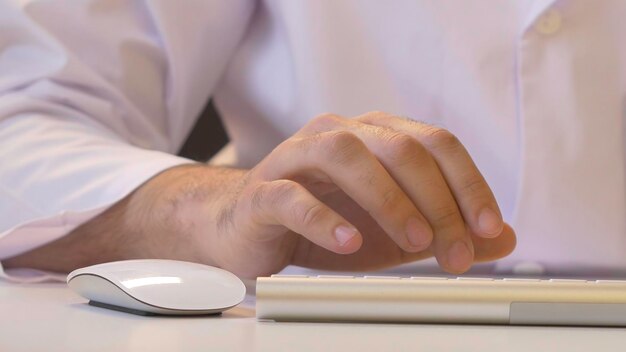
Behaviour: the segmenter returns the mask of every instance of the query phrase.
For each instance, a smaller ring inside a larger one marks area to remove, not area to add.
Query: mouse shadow
[[[253,309],[238,307],[231,308],[223,312],[208,314],[169,315],[151,313],[98,303],[86,302],[82,303],[73,303],[69,305],[72,309],[78,310],[84,313],[104,315],[115,317],[121,317],[135,320],[156,319],[169,319],[173,320],[180,319],[237,319],[254,317],[255,313]]]

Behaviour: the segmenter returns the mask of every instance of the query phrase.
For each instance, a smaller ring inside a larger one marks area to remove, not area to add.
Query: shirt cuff
[[[93,208],[76,211],[66,211],[50,216],[24,222],[10,229],[0,233],[0,260],[12,257],[36,248],[59,238],[67,234],[77,227],[95,217],[126,196],[152,177],[165,170],[176,166],[193,163],[193,161],[164,153],[150,151],[146,151],[151,157],[139,163],[125,167],[122,173],[124,177],[116,177],[103,191],[107,195],[100,204],[94,204]],[[0,263],[0,279],[19,282],[64,281],[64,274],[51,273],[28,269],[3,269]]]

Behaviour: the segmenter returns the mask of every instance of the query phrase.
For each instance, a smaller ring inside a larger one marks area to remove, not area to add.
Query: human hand
[[[373,270],[435,256],[441,267],[450,273],[463,273],[474,262],[492,260],[508,255],[515,246],[515,235],[511,227],[503,223],[499,209],[492,192],[464,147],[454,135],[444,129],[379,112],[373,112],[351,119],[328,114],[316,118],[276,148],[254,168],[222,190],[217,219],[206,226],[198,226],[200,236],[214,236],[210,243],[211,258],[220,266],[241,276],[254,277],[279,271],[288,264],[331,270]]]
[[[373,270],[435,256],[442,268],[454,274],[468,270],[472,262],[497,259],[510,253],[516,244],[513,230],[502,222],[496,202],[488,186],[461,143],[451,134],[443,129],[382,113],[368,113],[353,120],[327,114],[315,119],[273,151],[252,170],[217,168],[198,164],[175,167],[158,174],[118,203],[58,240],[3,261],[5,268],[24,267],[63,272],[102,262],[136,258],[164,258],[193,261],[219,266],[246,278],[275,273],[290,263],[313,268],[337,270]]]

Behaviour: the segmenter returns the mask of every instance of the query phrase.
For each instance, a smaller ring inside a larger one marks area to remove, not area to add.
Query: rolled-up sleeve
[[[236,1],[143,2],[75,1],[5,1],[0,4],[0,260],[20,254],[61,237],[114,204],[157,173],[174,166],[192,162],[175,155],[218,81],[230,55],[243,34],[253,7],[252,1]]]

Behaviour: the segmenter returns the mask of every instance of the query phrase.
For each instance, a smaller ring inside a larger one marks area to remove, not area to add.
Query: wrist
[[[135,192],[129,201],[126,223],[133,231],[141,233],[141,250],[150,252],[153,257],[177,259],[199,262],[219,267],[219,256],[223,251],[223,243],[217,243],[222,232],[219,223],[221,215],[232,203],[232,194],[238,179],[244,175],[246,170],[211,167],[203,164],[194,164],[172,168],[156,176]]]

